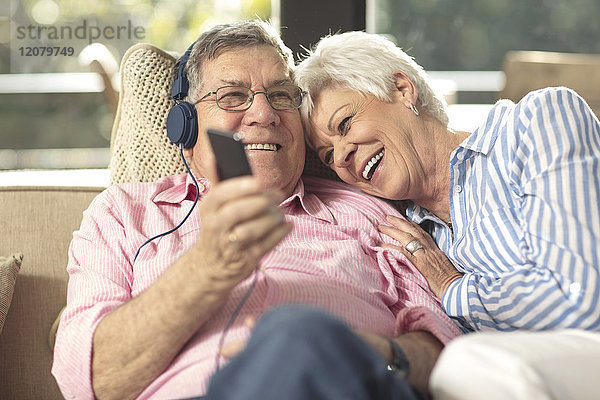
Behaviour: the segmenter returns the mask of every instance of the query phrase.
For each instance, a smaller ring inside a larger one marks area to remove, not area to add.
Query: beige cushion
[[[550,86],[566,86],[578,92],[586,101],[596,114],[600,116],[600,54],[563,53],[559,52],[531,51],[508,51],[504,57],[503,68],[506,78],[505,87],[500,94],[501,98],[507,98],[517,102],[530,91]]]
[[[111,159],[109,167],[111,172],[111,185],[126,182],[152,182],[164,176],[186,172],[179,156],[178,148],[170,142],[166,134],[166,117],[171,106],[170,93],[173,68],[176,60],[173,56],[154,46],[147,44],[138,44],[131,47],[124,55],[121,66],[121,87],[118,107],[111,138]]]
[[[6,316],[9,310],[13,295],[15,282],[22,263],[23,255],[19,253],[8,257],[0,257],[0,334],[2,331]]]

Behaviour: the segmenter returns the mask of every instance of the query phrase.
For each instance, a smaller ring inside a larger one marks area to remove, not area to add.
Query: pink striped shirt
[[[247,315],[258,316],[270,308],[285,304],[302,304],[318,306],[338,316],[352,327],[391,337],[407,331],[428,330],[445,343],[460,333],[428,288],[426,281],[400,252],[380,247],[379,243],[395,241],[378,233],[376,225],[383,222],[386,214],[400,215],[391,205],[341,183],[313,178],[305,178],[299,182],[293,195],[281,204],[294,227],[279,245],[261,259],[256,286],[227,335],[225,342],[246,338],[250,332],[241,323]],[[164,178],[155,183],[139,183],[110,187],[96,198],[85,213],[80,230],[76,231],[70,247],[68,269],[69,276],[68,304],[62,318],[56,342],[53,373],[65,397],[69,399],[94,399],[91,378],[92,342],[94,331],[103,317],[143,291],[196,242],[203,231],[196,212],[179,230],[144,247],[134,264],[133,259],[138,247],[150,237],[173,228],[189,210],[196,191],[189,177],[178,175]],[[254,278],[254,274],[234,288],[229,299],[205,324],[187,344],[164,372],[140,394],[139,399],[181,398],[202,395],[215,368],[215,357],[222,330]],[[206,194],[209,182],[200,180],[201,198]]]

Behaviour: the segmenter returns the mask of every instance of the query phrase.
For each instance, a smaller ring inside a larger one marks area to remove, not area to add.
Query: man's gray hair
[[[261,45],[271,46],[278,52],[282,59],[282,64],[287,68],[291,79],[294,66],[293,54],[290,49],[286,47],[276,29],[269,23],[259,20],[249,20],[227,24],[217,25],[200,35],[193,47],[185,69],[190,83],[188,96],[186,101],[193,102],[199,99],[203,81],[202,67],[208,61],[213,60],[224,52],[242,47]]]
[[[356,31],[332,35],[322,38],[317,45],[296,68],[295,75],[296,83],[308,93],[301,109],[303,120],[307,123],[314,105],[313,101],[323,89],[331,87],[354,90],[366,95],[372,95],[382,101],[391,102],[395,88],[394,71],[401,71],[412,81],[418,92],[418,105],[447,127],[448,121],[446,110],[446,102],[442,96],[434,92],[430,84],[429,79],[422,67],[390,40],[380,35]]]

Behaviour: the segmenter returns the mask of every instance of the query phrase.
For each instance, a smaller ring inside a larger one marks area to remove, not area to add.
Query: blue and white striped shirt
[[[489,114],[486,121],[453,152],[450,159],[449,202],[454,233],[434,215],[416,205],[407,209],[407,215],[431,234],[439,246],[464,276],[452,283],[443,295],[442,303],[447,313],[467,329],[508,331],[516,329],[541,330],[564,328],[579,328],[600,332],[600,123],[588,106],[574,91],[564,88],[549,88],[530,93],[516,104],[506,100],[499,101]]]

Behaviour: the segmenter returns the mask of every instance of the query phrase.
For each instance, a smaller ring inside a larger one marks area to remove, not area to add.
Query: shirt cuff
[[[474,274],[465,274],[460,278],[453,281],[442,295],[441,302],[442,306],[448,315],[459,322],[463,327],[469,330],[476,329],[476,325],[472,318],[470,311],[469,296],[469,284]]]
[[[445,345],[453,339],[462,334],[456,325],[440,310],[440,315],[426,307],[418,306],[403,309],[398,315],[396,321],[396,335],[413,331],[427,331],[437,338],[441,343]]]
[[[63,395],[66,399],[91,400],[95,399],[92,383],[92,358],[94,333],[102,318],[115,308],[117,304],[102,304],[91,308],[79,315],[74,315],[68,307],[63,314],[57,335],[54,353],[54,360],[52,368],[52,372]]]

